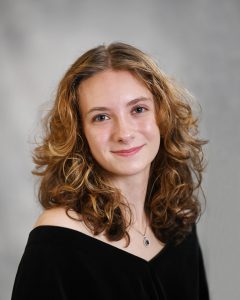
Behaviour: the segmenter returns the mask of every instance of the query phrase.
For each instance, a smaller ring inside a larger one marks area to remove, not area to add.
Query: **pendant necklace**
[[[147,247],[150,245],[150,241],[147,237],[146,235],[147,227],[147,222],[146,225],[144,233],[142,233],[137,229],[133,226],[132,227],[139,233],[143,236],[143,244],[146,248]]]

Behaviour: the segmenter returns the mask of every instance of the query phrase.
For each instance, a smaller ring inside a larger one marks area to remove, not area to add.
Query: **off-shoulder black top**
[[[145,300],[174,300],[178,299],[191,300],[209,300],[208,290],[203,261],[195,226],[192,231],[181,244],[175,246],[169,242],[155,257],[148,261],[78,231],[62,227],[45,225],[37,227],[31,231],[23,256],[19,265],[12,294],[12,300],[68,300],[97,299],[101,300],[116,299],[126,300],[130,299]]]

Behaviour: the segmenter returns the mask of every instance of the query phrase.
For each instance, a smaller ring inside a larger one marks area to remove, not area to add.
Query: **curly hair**
[[[157,124],[161,133],[161,143],[157,154],[151,165],[146,198],[144,208],[155,236],[164,243],[172,241],[179,244],[191,230],[192,226],[201,215],[201,206],[196,192],[201,186],[204,159],[202,146],[208,142],[198,137],[198,119],[194,114],[189,101],[190,95],[162,72],[152,58],[138,49],[130,45],[122,43],[113,43],[108,46],[101,45],[86,52],[71,66],[59,84],[54,104],[45,119],[45,133],[41,143],[34,149],[33,160],[36,166],[32,173],[41,177],[39,192],[39,200],[42,206],[46,209],[59,206],[65,207],[68,215],[68,210],[73,210],[79,214],[87,227],[96,235],[104,231],[109,241],[116,241],[126,237],[128,246],[130,239],[127,229],[131,224],[131,218],[128,224],[124,215],[124,209],[131,213],[130,207],[124,202],[120,191],[111,185],[104,171],[92,157],[83,129],[79,104],[78,88],[82,81],[100,72],[108,69],[117,70],[127,70],[139,79],[151,92],[154,98]]]

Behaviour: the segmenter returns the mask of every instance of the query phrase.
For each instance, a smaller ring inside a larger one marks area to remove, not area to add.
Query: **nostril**
[[[133,134],[129,133],[128,134],[122,135],[118,137],[118,141],[120,142],[127,143],[133,139],[134,138]]]

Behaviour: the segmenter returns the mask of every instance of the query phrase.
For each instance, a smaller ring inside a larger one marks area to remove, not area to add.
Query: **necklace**
[[[148,247],[150,245],[150,241],[147,237],[146,235],[147,227],[147,222],[146,225],[144,233],[142,233],[137,229],[133,226],[132,225],[133,229],[134,229],[143,236],[143,243],[145,247]]]

